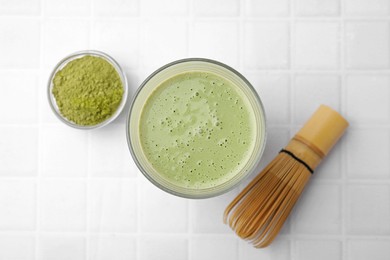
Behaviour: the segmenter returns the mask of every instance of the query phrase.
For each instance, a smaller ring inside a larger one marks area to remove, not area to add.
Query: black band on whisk
[[[283,149],[278,153],[282,153],[282,152],[287,154],[289,155],[297,161],[306,167],[311,174],[313,174],[313,171],[309,165],[305,163],[305,162],[296,156],[291,152],[287,150]]]

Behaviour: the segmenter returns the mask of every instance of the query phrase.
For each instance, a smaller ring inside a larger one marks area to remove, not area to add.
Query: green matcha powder
[[[52,91],[61,114],[69,120],[79,125],[89,126],[98,124],[104,121],[114,114],[120,103],[124,92],[123,85],[119,75],[113,66],[108,62],[102,58],[91,56],[84,56],[84,57],[70,61],[66,66],[55,74],[53,81],[53,87]]]

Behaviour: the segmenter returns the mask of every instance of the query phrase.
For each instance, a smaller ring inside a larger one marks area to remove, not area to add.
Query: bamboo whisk
[[[279,232],[304,188],[314,170],[342,135],[348,126],[348,122],[339,114],[329,107],[321,105],[313,115],[280,153],[227,207],[224,214],[224,222],[228,224],[241,238],[251,241],[255,247],[261,248],[267,246],[272,242]]]

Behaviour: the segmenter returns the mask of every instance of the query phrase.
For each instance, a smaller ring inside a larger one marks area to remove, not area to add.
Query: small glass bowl
[[[265,112],[261,101],[256,91],[244,76],[232,68],[222,63],[213,60],[200,58],[188,58],[170,63],[160,68],[150,75],[140,86],[134,96],[128,115],[126,127],[126,132],[129,149],[135,162],[140,170],[149,181],[159,188],[167,192],[180,197],[195,199],[199,199],[213,197],[224,193],[236,187],[241,181],[255,170],[262,156],[265,147],[266,139],[266,123]],[[255,144],[252,153],[250,157],[242,169],[232,178],[225,182],[213,187],[201,189],[183,187],[175,184],[167,180],[154,169],[148,160],[143,151],[140,139],[140,129],[139,124],[142,111],[144,105],[151,94],[157,87],[168,79],[176,75],[194,71],[199,71],[212,73],[217,75],[230,81],[243,92],[251,105],[255,120],[255,125],[257,126]]]
[[[49,78],[47,92],[49,103],[52,110],[58,119],[67,125],[74,128],[86,130],[91,129],[95,129],[100,128],[107,125],[116,119],[122,111],[126,103],[128,94],[128,86],[126,76],[120,66],[112,57],[107,54],[100,51],[92,50],[84,50],[71,54],[63,59],[56,65],[51,74]],[[53,83],[53,79],[58,71],[62,69],[71,61],[88,55],[98,57],[103,59],[110,63],[114,68],[118,74],[122,82],[123,87],[124,91],[123,94],[122,99],[115,113],[105,120],[95,125],[88,125],[86,126],[77,124],[69,120],[62,115],[58,107],[54,96],[52,93]]]

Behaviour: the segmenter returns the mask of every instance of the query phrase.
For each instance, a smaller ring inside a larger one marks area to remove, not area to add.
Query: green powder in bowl
[[[78,128],[94,128],[105,125],[112,121],[120,112],[124,105],[127,94],[127,88],[126,79],[118,64],[108,55],[96,51],[85,53],[78,53],[67,58],[60,62],[53,73],[49,83],[49,98],[51,106],[58,117],[63,121],[69,125]]]

